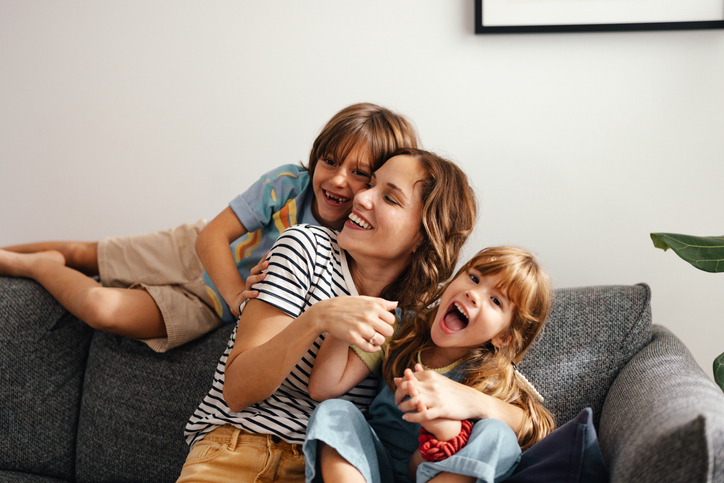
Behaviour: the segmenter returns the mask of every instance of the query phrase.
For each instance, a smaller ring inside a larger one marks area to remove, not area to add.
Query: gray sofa
[[[67,312],[35,282],[23,279],[0,278],[0,481],[20,482],[65,481],[93,482],[146,481],[175,481],[188,451],[182,435],[186,421],[208,389],[218,359],[233,327],[225,326],[199,340],[164,354],[155,353],[139,342],[93,330]],[[586,287],[557,290],[553,313],[544,332],[520,367],[546,398],[546,404],[560,425],[576,416],[584,407],[591,407],[603,457],[613,482],[687,482],[724,481],[724,394],[698,366],[684,345],[664,327],[651,324],[650,291],[647,285]]]

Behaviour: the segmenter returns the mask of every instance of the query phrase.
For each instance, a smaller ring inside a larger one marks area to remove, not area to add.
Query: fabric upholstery
[[[520,363],[520,369],[546,399],[544,403],[559,425],[571,420],[585,407],[592,407],[594,423],[597,427],[608,389],[618,373],[633,355],[651,340],[651,328],[650,289],[646,284],[631,286],[604,286],[556,289],[551,313],[544,331]]]
[[[96,332],[91,343],[78,431],[77,478],[79,482],[94,482],[136,481],[142,474],[145,481],[175,481],[189,451],[183,436],[184,425],[205,395],[212,382],[219,356],[226,347],[233,325],[227,325],[198,340],[163,354],[156,353],[140,342],[102,332]]]
[[[208,390],[216,364],[227,343],[232,327],[227,325],[197,341],[163,354],[154,353],[143,343],[96,331],[67,313],[35,281],[0,278],[0,481],[22,482],[73,481],[175,481],[189,450],[183,439],[184,424]],[[602,452],[613,482],[724,481],[724,394],[698,366],[682,343],[671,333],[656,325],[651,345],[650,292],[645,285],[633,286],[582,287],[556,290],[553,312],[546,329],[519,367],[542,394],[559,424],[571,420],[586,407],[592,408]]]
[[[724,393],[700,368],[683,343],[666,328],[654,325],[654,340],[629,362],[609,391],[602,415],[599,435],[604,456],[612,468],[612,481],[648,481],[689,482],[724,481]]]
[[[93,331],[85,324],[71,316],[36,282],[25,279],[0,277],[0,409],[0,468],[55,478],[72,479],[74,474],[75,438],[88,345]],[[23,481],[15,474],[15,481]]]

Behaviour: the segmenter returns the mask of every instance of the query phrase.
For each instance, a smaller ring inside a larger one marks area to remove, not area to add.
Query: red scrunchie
[[[434,438],[435,437],[423,428],[420,429],[419,442],[419,449],[423,458],[427,461],[435,462],[440,461],[449,457],[456,453],[465,446],[468,441],[473,426],[471,422],[467,420],[463,420],[460,434],[459,435],[447,441],[440,441]]]

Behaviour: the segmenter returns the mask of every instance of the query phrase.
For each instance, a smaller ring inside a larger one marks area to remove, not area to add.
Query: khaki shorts
[[[207,223],[204,219],[165,231],[132,236],[105,238],[100,241],[98,247],[98,264],[102,286],[146,290],[160,308],[166,328],[167,338],[143,339],[154,351],[163,352],[195,339],[221,325],[203,281],[203,267],[196,253],[194,244],[199,233]]]

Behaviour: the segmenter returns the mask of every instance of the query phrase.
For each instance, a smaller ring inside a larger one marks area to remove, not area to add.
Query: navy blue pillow
[[[521,460],[511,477],[504,481],[516,483],[543,482],[574,483],[582,482],[589,483],[603,483],[609,481],[608,472],[603,460],[592,420],[592,408],[586,408],[575,418],[555,430],[522,454]]]

